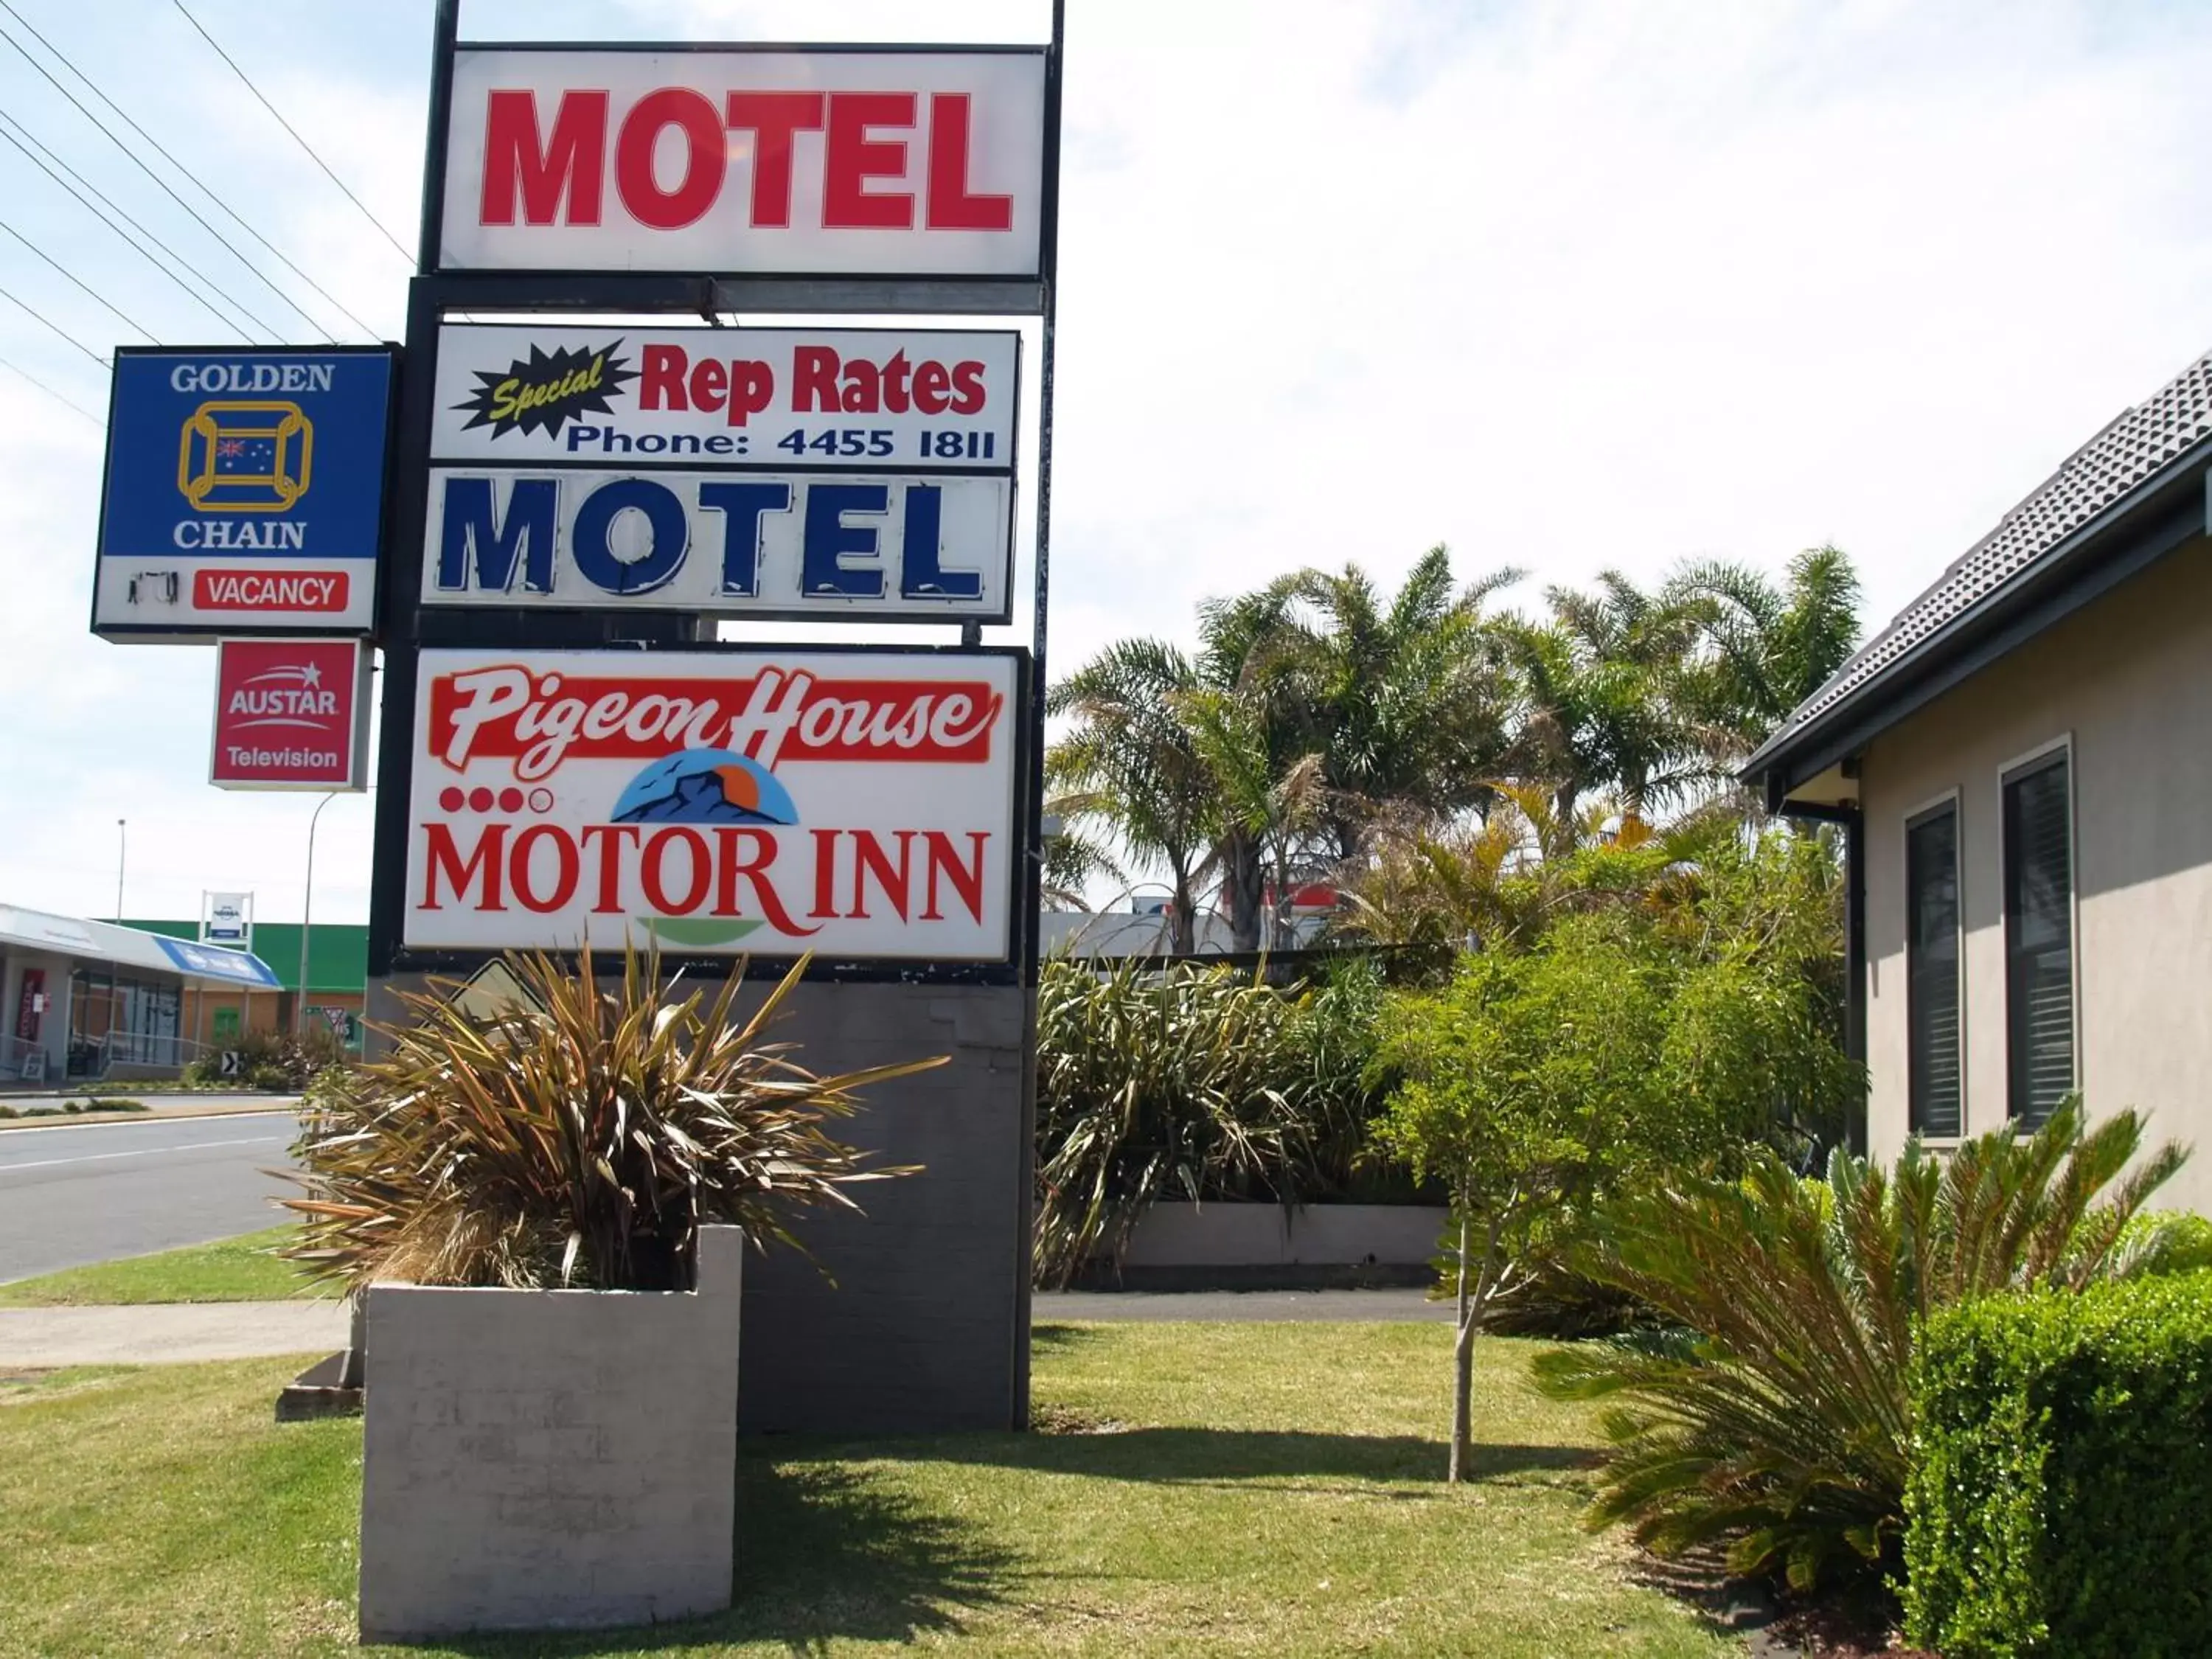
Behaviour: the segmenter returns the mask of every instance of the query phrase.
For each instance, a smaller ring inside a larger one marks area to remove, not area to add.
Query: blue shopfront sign
[[[282,989],[281,982],[275,972],[262,959],[242,951],[158,935],[155,942],[180,971],[203,978],[229,981],[252,988]]]
[[[120,638],[187,638],[274,632],[369,632],[374,621],[395,356],[389,347],[216,350],[118,349],[115,356],[106,483],[99,529],[93,631]]]

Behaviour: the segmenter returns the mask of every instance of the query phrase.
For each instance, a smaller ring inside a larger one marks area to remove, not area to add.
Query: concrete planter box
[[[1429,1284],[1430,1266],[1449,1212],[1441,1206],[1317,1205],[1292,1208],[1261,1203],[1158,1203],[1140,1217],[1118,1280],[1109,1267],[1092,1269],[1080,1281],[1087,1286],[1139,1289],[1260,1289]]]
[[[359,1624],[364,1641],[406,1640],[472,1632],[639,1625],[700,1615],[727,1607],[732,1597],[742,1233],[732,1227],[702,1229],[696,1293],[508,1291],[377,1285],[368,1291]]]

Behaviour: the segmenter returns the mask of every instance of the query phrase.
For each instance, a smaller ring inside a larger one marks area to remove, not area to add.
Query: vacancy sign
[[[1020,653],[817,651],[520,653],[431,649],[422,653],[410,791],[404,944],[415,951],[562,949],[655,941],[675,952],[1005,962],[1011,953]]]
[[[365,787],[370,654],[365,642],[350,639],[302,638],[299,639],[228,639],[219,641],[216,704],[210,781],[219,787],[269,790],[359,790]]]
[[[222,636],[253,634],[368,634],[374,624],[393,356],[386,347],[195,350],[120,347],[115,353],[106,477],[98,532],[93,631],[112,640],[213,641]]]
[[[1040,48],[613,50],[477,45],[456,51],[443,181],[440,269],[769,275],[1038,277],[1043,242],[1046,52]]]

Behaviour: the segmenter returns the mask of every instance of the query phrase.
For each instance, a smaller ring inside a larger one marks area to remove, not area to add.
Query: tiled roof
[[[2030,568],[2087,522],[2120,501],[2171,463],[2212,436],[2212,354],[2208,354],[2148,400],[2124,411],[2065,461],[2055,474],[2007,513],[1994,530],[1960,557],[1792,714],[1755,753],[1745,770],[1754,771],[1776,749],[1846,699],[1883,677],[1923,643]]]

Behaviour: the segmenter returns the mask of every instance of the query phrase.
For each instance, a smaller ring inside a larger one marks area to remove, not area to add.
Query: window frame
[[[1917,1134],[1924,1146],[1954,1147],[1966,1139],[1971,1119],[1968,1080],[1968,1008],[1966,994],[1966,820],[1962,789],[1955,786],[1910,808],[1903,814],[1899,856],[1902,871],[1905,1023],[1905,1126],[1908,1135]],[[1954,876],[1956,896],[1954,927],[1959,1100],[1959,1129],[1950,1135],[1929,1134],[1914,1127],[1912,1031],[1912,935],[1911,835],[1916,827],[1947,811],[1954,823]]]
[[[2069,1092],[2085,1094],[2081,1012],[2082,959],[2080,905],[2078,775],[2074,732],[2069,728],[2002,763],[1996,768],[2000,940],[2004,1012],[2004,1116],[2022,1139],[2035,1131],[2013,1113],[2014,1057],[2013,1050],[2012,924],[2010,848],[2008,839],[2007,791],[2011,783],[2046,766],[2056,757],[2063,757],[2066,771],[2065,827],[2068,864],[2069,1005],[2072,1072]]]

